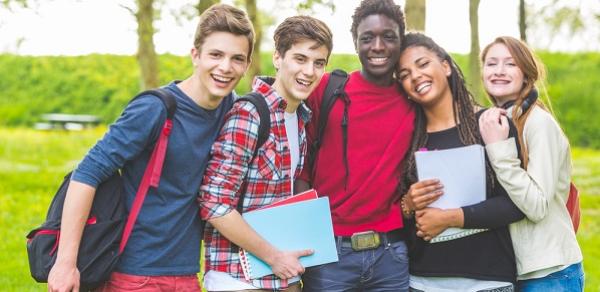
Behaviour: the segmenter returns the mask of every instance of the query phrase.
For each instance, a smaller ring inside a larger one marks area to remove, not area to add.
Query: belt
[[[341,238],[342,243],[350,243],[353,249],[356,251],[372,249],[379,247],[382,244],[386,244],[393,243],[406,240],[408,238],[405,229],[397,229],[387,232],[378,232],[370,231],[355,233],[351,236],[339,236],[336,238]]]

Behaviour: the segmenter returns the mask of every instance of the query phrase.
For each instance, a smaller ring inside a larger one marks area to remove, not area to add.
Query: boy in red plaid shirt
[[[304,125],[310,118],[311,111],[303,103],[320,81],[332,49],[332,35],[328,27],[321,21],[309,16],[295,16],[287,19],[277,27],[274,35],[275,49],[273,63],[277,72],[275,78],[257,77],[253,83],[253,91],[259,93],[265,98],[270,112],[271,123],[269,139],[258,149],[257,156],[253,157],[259,130],[260,118],[257,110],[252,103],[245,101],[237,102],[226,117],[224,126],[212,149],[212,156],[205,173],[199,196],[202,218],[209,221],[205,231],[206,261],[205,288],[209,291],[231,291],[288,289],[285,291],[300,291],[299,276],[304,270],[297,258],[311,254],[310,250],[286,252],[278,250],[263,239],[245,222],[236,209],[243,185],[246,186],[242,212],[250,211],[291,196],[294,180],[302,170],[307,146]],[[238,255],[233,244],[239,246],[256,255],[270,265],[275,274],[248,282],[244,278]]]

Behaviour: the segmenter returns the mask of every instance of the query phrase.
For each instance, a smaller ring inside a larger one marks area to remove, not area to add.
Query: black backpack
[[[348,132],[347,128],[349,119],[348,116],[348,108],[350,104],[350,100],[344,89],[345,86],[348,80],[348,75],[344,70],[336,69],[331,73],[323,95],[323,99],[320,106],[318,125],[317,125],[315,138],[308,150],[308,162],[313,168],[313,176],[314,174],[314,163],[319,150],[321,146],[325,129],[327,125],[329,114],[336,100],[339,99],[344,103],[344,111],[341,125],[342,129],[343,147],[342,152],[345,169],[345,184],[347,184],[347,180],[349,176],[349,170],[347,156],[347,148]]]
[[[264,96],[256,92],[252,92],[236,99],[235,102],[244,101],[248,101],[254,105],[258,112],[260,121],[257,142],[256,146],[254,150],[253,158],[256,157],[258,150],[266,141],[270,133],[271,120],[270,119],[270,112]]]
[[[108,279],[115,267],[128,238],[130,230],[124,233],[126,224],[132,227],[138,215],[132,207],[132,213],[128,214],[126,210],[123,189],[123,181],[118,171],[97,187],[88,219],[84,228],[78,253],[77,266],[80,273],[80,289],[84,291],[93,289],[99,286]],[[71,178],[71,172],[64,177],[60,187],[54,196],[47,213],[46,220],[41,226],[29,232],[27,236],[27,250],[31,275],[38,282],[47,283],[49,273],[56,260],[60,231],[62,212],[67,189]],[[161,169],[172,119],[176,110],[176,99],[167,89],[156,89],[141,92],[133,100],[144,95],[152,95],[160,98],[167,109],[167,118],[161,132],[161,136],[157,142],[153,154],[161,152],[153,166],[149,163],[144,176],[149,178],[155,174],[155,178],[148,184],[157,187]],[[139,195],[142,188],[143,182],[136,196],[136,201],[140,196],[142,203],[147,191],[148,183],[142,197]]]

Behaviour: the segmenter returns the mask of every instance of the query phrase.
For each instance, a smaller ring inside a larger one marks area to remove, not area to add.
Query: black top
[[[429,243],[416,236],[416,229],[414,224],[407,224],[411,230],[410,251],[410,273],[413,275],[429,277],[460,277],[484,280],[515,282],[516,278],[516,268],[515,257],[507,224],[524,219],[524,214],[514,205],[501,185],[496,181],[491,193],[486,194],[486,200],[480,203],[462,208],[464,213],[465,228],[489,228],[489,230],[462,238],[438,243]],[[454,127],[443,131],[429,133],[426,149],[437,150],[466,146],[459,139],[458,129]],[[514,128],[511,128],[511,135],[515,134]]]

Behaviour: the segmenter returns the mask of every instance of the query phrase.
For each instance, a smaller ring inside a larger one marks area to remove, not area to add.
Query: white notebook
[[[478,203],[486,199],[486,183],[485,156],[483,146],[477,144],[461,147],[441,150],[425,151],[419,151],[415,153],[415,157],[418,177],[419,180],[434,179],[439,179],[444,187],[444,194],[429,206],[442,209],[458,208]],[[484,231],[487,229],[471,229],[449,228],[431,240],[432,243],[451,240]]]

